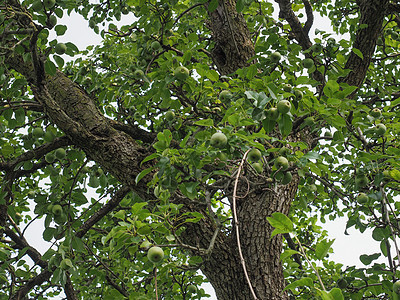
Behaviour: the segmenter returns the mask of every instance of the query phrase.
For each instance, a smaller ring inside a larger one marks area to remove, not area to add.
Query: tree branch
[[[346,63],[345,68],[352,70],[347,76],[347,77],[342,80],[351,86],[356,86],[360,87],[364,80],[374,52],[375,50],[377,40],[381,32],[382,26],[389,2],[389,0],[375,0],[365,1],[360,1],[360,11],[361,15],[359,23],[360,28],[357,32],[353,48],[360,50],[362,54],[363,58],[359,57],[356,53],[352,51]]]

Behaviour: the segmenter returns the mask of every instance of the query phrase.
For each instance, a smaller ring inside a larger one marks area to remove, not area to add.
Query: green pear
[[[58,55],[62,55],[65,54],[66,50],[67,50],[67,46],[63,43],[57,43],[55,46],[55,51]]]
[[[369,199],[367,194],[363,193],[360,193],[357,197],[356,199],[359,204],[363,204],[367,203]]]
[[[215,147],[217,148],[221,148],[226,146],[227,142],[227,137],[221,132],[215,132],[211,137],[210,144]]]
[[[154,246],[148,250],[147,256],[149,260],[150,261],[154,263],[159,263],[163,260],[164,256],[164,252],[160,247]]]
[[[263,171],[263,167],[261,163],[256,162],[252,164],[253,167],[257,173],[261,174]]]
[[[222,90],[219,95],[219,99],[222,101],[230,100],[232,97],[232,93],[230,91],[226,90]]]
[[[181,81],[185,81],[189,76],[189,71],[186,67],[182,66],[178,66],[174,71],[174,77]]]
[[[274,164],[277,169],[283,168],[281,169],[284,170],[288,169],[289,165],[289,164],[288,160],[284,157],[282,156],[280,156],[276,158]]]
[[[172,111],[167,111],[166,115],[165,113],[165,118],[168,122],[172,122],[175,118],[175,113]]]
[[[258,148],[252,148],[254,149],[250,150],[247,156],[250,161],[252,162],[256,162],[260,160],[261,158],[261,154],[260,150],[256,149]]]
[[[281,54],[279,52],[275,52],[271,54],[270,57],[271,62],[277,63],[278,62],[281,60]]]
[[[279,101],[277,105],[277,110],[278,108],[279,113],[284,114],[288,113],[290,111],[291,107],[291,105],[289,101],[287,100],[282,100],[280,101]]]
[[[311,58],[307,58],[303,60],[302,63],[303,67],[306,67],[304,68],[309,69],[313,67],[314,66],[314,62]]]

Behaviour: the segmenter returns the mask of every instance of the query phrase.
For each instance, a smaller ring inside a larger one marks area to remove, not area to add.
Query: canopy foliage
[[[400,6],[396,0],[301,0],[254,1],[250,0],[186,0],[182,1],[126,0],[91,1],[51,0],[1,0],[0,8],[0,299],[50,299],[64,293],[69,299],[200,299],[208,297],[201,284],[208,281],[214,286],[218,299],[343,299],[399,299],[393,284],[399,277],[400,256],[396,239],[400,232],[397,211],[400,207],[400,125],[399,48]],[[320,224],[341,217],[346,219],[345,235],[350,227],[363,232],[371,228],[373,239],[380,245],[381,253],[359,253],[363,268],[342,265],[329,260],[332,242]],[[74,43],[57,41],[68,29],[62,18],[73,12],[83,16],[91,29],[102,37],[101,44],[78,50]],[[152,244],[164,249],[164,259],[158,265],[149,260],[147,253]],[[40,253],[29,243],[42,238],[49,245],[46,253]],[[28,237],[25,230],[37,222],[44,223],[44,231]],[[313,22],[316,15],[324,17],[325,24]],[[128,25],[118,25],[122,16]],[[384,256],[385,262],[375,262]]]

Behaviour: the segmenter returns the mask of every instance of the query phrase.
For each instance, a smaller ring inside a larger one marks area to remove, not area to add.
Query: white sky
[[[323,228],[329,232],[329,237],[336,240],[333,245],[334,253],[330,254],[330,258],[345,265],[353,266],[351,265],[363,266],[359,259],[360,254],[365,254],[380,253],[379,244],[371,238],[371,231],[367,231],[362,234],[351,227],[348,231],[349,235],[344,235],[346,220],[342,218],[334,221],[328,221],[324,224],[320,224]],[[56,38],[60,42],[73,42],[82,51],[86,46],[100,43],[102,39],[89,28],[86,21],[79,15],[72,13],[70,17],[66,16],[62,19],[58,21],[58,24],[63,24],[68,25],[68,29],[65,35]],[[44,229],[43,219],[35,222],[29,228],[26,233],[26,237],[29,243],[43,254],[49,247],[51,243],[44,242],[41,235]],[[329,27],[325,26],[326,21],[317,16],[313,27],[317,26],[325,30],[329,31]],[[207,292],[212,295],[212,300],[216,299],[212,288],[208,285],[203,285]],[[123,16],[121,23],[128,24],[132,15]],[[49,40],[55,37],[54,33]],[[314,28],[309,32],[314,33]],[[66,55],[63,59],[69,59]]]

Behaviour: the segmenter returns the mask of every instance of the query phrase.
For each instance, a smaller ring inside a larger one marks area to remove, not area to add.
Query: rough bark
[[[238,196],[248,194],[243,198],[238,198],[237,209],[239,224],[239,234],[244,258],[252,285],[258,299],[287,299],[287,294],[282,292],[285,285],[280,257],[282,246],[282,239],[280,235],[270,238],[273,229],[266,219],[274,212],[288,213],[291,202],[296,192],[298,180],[294,179],[290,185],[286,186],[279,185],[266,187],[264,182],[259,182],[247,175],[240,178],[241,186]],[[253,299],[241,265],[235,234],[233,230],[230,234],[220,233],[212,253],[200,268],[210,281],[216,292],[218,299],[227,300],[238,299]],[[186,243],[207,248],[215,227],[209,219],[201,224],[193,224],[188,227],[183,236]],[[254,181],[258,183],[248,191],[247,182]]]
[[[389,0],[363,0],[359,2],[360,8],[360,18],[359,25],[368,25],[364,28],[358,30],[353,47],[361,51],[363,58],[360,57],[353,52],[352,51],[346,63],[345,68],[352,70],[344,80],[347,83],[352,86],[356,86],[360,87],[367,73],[369,65],[372,59],[378,37],[382,29],[382,25],[386,14],[389,3]]]
[[[254,46],[252,42],[250,34],[243,15],[237,12],[236,7],[236,1],[232,0],[226,0],[222,1],[219,1],[219,5],[215,11],[209,13],[210,20],[207,22],[213,34],[213,40],[215,43],[212,53],[213,60],[216,65],[219,72],[223,75],[229,74],[235,72],[236,70],[249,65],[250,64],[249,59],[255,55]]]

